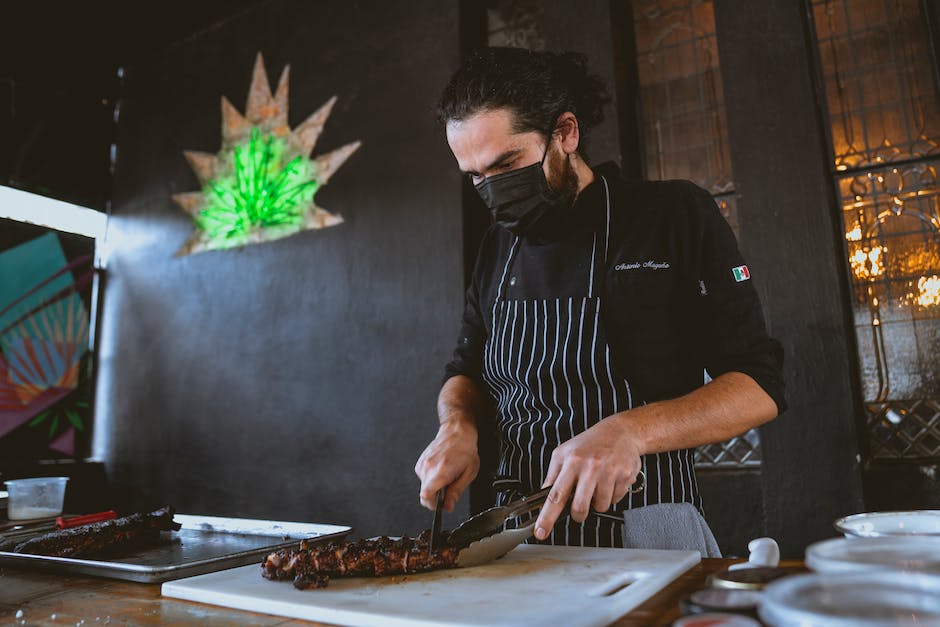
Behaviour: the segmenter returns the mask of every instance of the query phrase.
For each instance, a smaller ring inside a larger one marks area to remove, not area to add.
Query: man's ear
[[[554,134],[560,141],[562,150],[566,154],[571,154],[577,151],[580,141],[580,137],[578,120],[573,113],[569,111],[561,114],[557,119]]]

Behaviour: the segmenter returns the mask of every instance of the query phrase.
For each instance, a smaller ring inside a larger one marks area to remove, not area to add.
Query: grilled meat
[[[15,546],[12,550],[17,553],[25,553],[58,557],[70,557],[74,558],[98,556],[150,546],[160,542],[160,531],[174,531],[180,529],[180,524],[173,522],[174,508],[168,506],[150,513],[137,513],[124,517],[43,534],[32,538]]]
[[[273,580],[291,580],[297,589],[320,588],[327,586],[331,577],[381,576],[416,573],[455,567],[458,550],[452,547],[444,547],[431,553],[427,550],[431,530],[426,530],[416,538],[411,538],[406,535],[394,540],[386,536],[373,539],[331,544],[324,546],[310,546],[307,541],[302,541],[298,549],[285,549],[269,554],[262,563],[262,577]]]

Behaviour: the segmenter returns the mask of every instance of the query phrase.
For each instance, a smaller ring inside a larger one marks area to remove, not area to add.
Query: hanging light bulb
[[[916,299],[917,304],[923,307],[940,305],[940,276],[933,275],[929,277],[920,277],[917,284],[918,292]]]

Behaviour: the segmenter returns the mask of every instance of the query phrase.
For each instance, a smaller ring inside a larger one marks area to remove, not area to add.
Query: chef
[[[480,470],[478,448],[481,438],[497,439],[499,504],[552,485],[548,500],[536,517],[534,535],[538,542],[576,546],[694,549],[709,557],[721,554],[704,517],[693,462],[694,447],[725,440],[771,420],[784,410],[781,346],[767,335],[754,281],[729,228],[708,192],[687,181],[638,181],[625,179],[613,163],[592,167],[585,161],[584,144],[588,130],[599,122],[607,99],[603,82],[588,72],[581,55],[491,47],[475,53],[454,75],[439,100],[439,115],[458,167],[471,181],[493,216],[493,223],[484,236],[466,298],[462,327],[438,400],[439,430],[416,463],[422,505],[433,509],[438,489],[445,488],[445,508],[449,511]],[[495,431],[482,428],[487,410],[495,412]]]

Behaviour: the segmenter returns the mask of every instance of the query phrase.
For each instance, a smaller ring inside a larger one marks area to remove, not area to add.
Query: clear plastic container
[[[66,485],[68,481],[68,477],[44,477],[13,480],[5,481],[8,493],[7,514],[8,520],[22,520],[55,517],[62,513]]]

